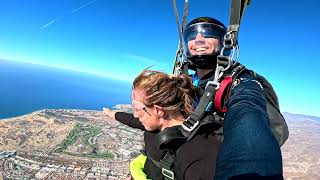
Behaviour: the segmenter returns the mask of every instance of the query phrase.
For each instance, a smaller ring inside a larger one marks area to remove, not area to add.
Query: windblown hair
[[[194,100],[196,95],[196,91],[193,85],[190,77],[184,74],[177,76],[170,75],[158,71],[148,70],[144,70],[136,77],[133,83],[133,89],[138,89],[144,92],[146,97],[144,101],[144,104],[149,107],[155,105],[161,106],[164,110],[171,111],[174,113],[180,113],[186,118],[190,115],[193,110],[194,104]]]

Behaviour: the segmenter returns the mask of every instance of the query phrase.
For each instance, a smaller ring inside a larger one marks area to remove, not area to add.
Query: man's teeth
[[[198,52],[201,51],[205,51],[207,49],[205,48],[198,48],[194,51]]]

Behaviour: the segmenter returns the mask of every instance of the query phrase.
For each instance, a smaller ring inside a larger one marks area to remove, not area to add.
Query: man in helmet
[[[216,67],[216,59],[220,52],[222,48],[223,39],[225,34],[226,34],[227,30],[224,24],[217,20],[212,18],[206,17],[201,17],[193,20],[187,25],[183,33],[184,41],[184,48],[187,58],[193,66],[202,72],[205,68],[208,71],[210,71]]]
[[[242,73],[239,78],[238,84],[232,87],[231,95],[227,104],[228,111],[224,114],[223,129],[223,133],[224,139],[220,148],[217,162],[215,179],[283,179],[282,174],[282,160],[280,147],[268,124],[269,118],[267,113],[265,96],[261,85],[251,73]],[[202,94],[208,81],[213,80],[217,62],[217,56],[221,53],[224,35],[226,34],[227,30],[224,24],[217,20],[209,17],[201,17],[193,20],[187,25],[183,33],[184,43],[184,52],[189,64],[196,72],[193,76],[194,85],[198,88],[198,93]]]
[[[189,68],[197,71],[192,76],[194,84],[202,92],[204,88],[209,80],[213,80],[215,70],[217,62],[217,57],[220,53],[222,48],[223,38],[227,31],[227,29],[224,24],[217,20],[213,18],[207,17],[200,17],[191,21],[186,27],[183,34],[184,42],[183,46],[184,48],[184,52],[190,67]]]
[[[243,74],[240,78],[239,84],[233,87],[232,95],[227,106],[229,110],[225,113],[223,126],[224,134],[224,139],[218,155],[215,179],[282,179],[282,160],[280,148],[268,125],[268,119],[264,94],[260,84],[251,74]],[[221,53],[223,38],[227,31],[225,25],[218,20],[208,17],[201,17],[193,20],[188,24],[183,33],[184,41],[184,48],[185,56],[189,63],[189,67],[196,72],[192,75],[193,83],[198,89],[199,97],[201,96],[208,81],[213,81],[217,62],[217,56]],[[119,121],[129,125],[140,122],[131,115],[121,112],[114,113],[107,109],[103,110],[107,116],[112,117]],[[150,142],[155,139],[150,132],[148,135]],[[152,163],[151,160],[146,162]]]

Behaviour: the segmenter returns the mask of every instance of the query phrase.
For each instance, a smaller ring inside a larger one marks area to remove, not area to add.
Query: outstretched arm
[[[220,149],[217,161],[216,179],[228,179],[232,177],[239,177],[247,175],[256,175],[258,180],[262,176],[269,176],[278,175],[282,178],[282,160],[280,148],[268,124],[269,122],[266,106],[266,101],[262,87],[252,74],[246,73],[240,79],[240,83],[233,89],[232,94],[227,105],[228,110],[226,112],[223,126],[224,136],[224,140]]]
[[[139,119],[134,117],[133,114],[124,112],[116,112],[112,111],[108,108],[103,108],[103,113],[107,116],[112,119],[114,119],[120,122],[133,128],[136,128],[145,131],[145,129],[143,125],[139,120]]]

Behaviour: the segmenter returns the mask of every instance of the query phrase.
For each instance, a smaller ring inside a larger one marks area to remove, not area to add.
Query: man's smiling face
[[[188,49],[191,55],[201,55],[214,54],[217,52],[219,52],[221,47],[220,46],[219,40],[215,38],[204,38],[199,32],[194,40],[192,40],[188,41]]]

